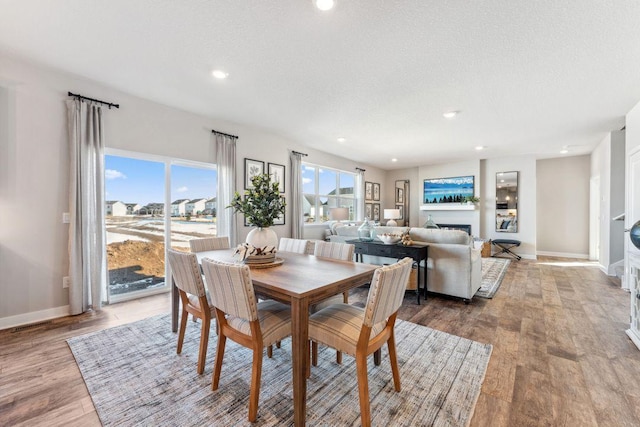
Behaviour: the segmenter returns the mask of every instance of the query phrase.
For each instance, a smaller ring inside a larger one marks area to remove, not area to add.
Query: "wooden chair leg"
[[[276,341],[276,348],[279,348],[277,349],[281,348],[281,341]]]
[[[273,346],[271,345],[270,344],[267,348],[267,356],[268,358],[272,358],[273,354]]]
[[[318,354],[318,346],[317,342],[313,341],[312,340],[311,351],[311,361],[313,366],[317,366]]]
[[[394,387],[397,392],[401,392],[401,387],[399,370],[398,366],[396,349],[394,336],[393,329],[387,342],[388,349],[393,378],[394,382]]]
[[[262,348],[258,349],[254,348],[253,355],[252,378],[249,406],[248,420],[251,422],[256,422],[259,399],[261,376],[262,360],[263,353],[262,352]]]
[[[379,349],[374,352],[374,362],[375,366],[379,366],[381,363],[381,349]]]
[[[187,311],[183,309],[181,317],[181,320],[179,330],[178,339],[177,350],[177,354],[181,354],[186,329],[186,325],[188,320],[188,313]]]
[[[204,371],[206,357],[207,351],[209,334],[210,330],[210,321],[206,321],[203,319],[202,323],[201,332],[199,353],[198,360],[198,365],[197,370],[198,374],[202,374]]]
[[[370,405],[369,398],[368,382],[367,359],[366,354],[362,353],[356,354],[357,375],[359,395],[361,418],[361,425],[364,427],[370,427],[371,425]]]
[[[225,350],[226,336],[221,334],[218,339],[215,361],[214,369],[212,379],[212,390],[217,390],[219,382],[222,364]]]
[[[337,364],[341,364],[342,362],[342,352],[338,351],[336,351],[336,362]]]
[[[308,357],[307,359],[307,367],[306,372],[307,378],[310,378],[311,368],[311,362]],[[312,344],[312,341],[309,341],[307,345],[308,352]],[[311,353],[312,355],[312,350]]]

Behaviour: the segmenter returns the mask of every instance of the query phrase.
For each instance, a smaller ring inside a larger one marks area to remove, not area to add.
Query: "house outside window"
[[[340,207],[344,207],[348,208],[350,213],[349,220],[355,220],[355,208],[356,202],[354,190],[356,179],[355,173],[347,172],[322,166],[307,163],[303,163],[302,168],[303,194],[303,214],[305,219],[305,223],[321,223],[329,220],[329,213],[331,208]]]

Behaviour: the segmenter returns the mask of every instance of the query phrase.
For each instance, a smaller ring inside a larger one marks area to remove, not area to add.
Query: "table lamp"
[[[400,218],[400,210],[398,209],[384,209],[383,217],[388,220],[386,224],[388,226],[397,226],[397,222],[394,220]]]
[[[349,218],[349,209],[344,207],[339,207],[341,208],[331,208],[329,211],[329,216],[330,220],[341,221],[350,219]]]

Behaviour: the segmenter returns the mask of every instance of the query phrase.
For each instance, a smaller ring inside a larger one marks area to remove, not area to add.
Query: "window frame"
[[[314,203],[311,207],[316,212],[320,212],[322,204],[320,202],[321,198],[326,198],[328,206],[332,204],[328,201],[335,200],[335,207],[346,207],[350,208],[350,214],[351,218],[347,221],[356,221],[356,211],[358,201],[356,197],[356,190],[355,186],[357,181],[357,173],[348,171],[341,169],[317,164],[309,162],[302,162],[303,174],[307,166],[315,169],[314,174],[314,193],[309,193],[304,191],[304,183],[302,190],[302,198],[307,199],[307,196],[313,197]],[[334,195],[324,194],[320,194],[319,190],[320,184],[320,170],[323,170],[335,172],[336,178],[336,184],[335,189],[338,194]],[[353,181],[353,189],[352,193],[344,195],[340,194],[340,178],[341,174],[345,174],[350,175]],[[314,221],[304,221],[304,225],[316,225],[325,224],[329,219],[323,221],[319,215],[315,215]],[[349,200],[352,205],[345,205],[340,202],[345,199]],[[305,213],[303,210],[302,214],[303,218]]]

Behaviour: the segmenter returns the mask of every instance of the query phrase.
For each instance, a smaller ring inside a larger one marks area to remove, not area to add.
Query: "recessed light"
[[[486,148],[485,146],[477,146],[476,145],[475,150],[480,151]]]
[[[448,119],[454,118],[458,113],[459,115],[459,111],[449,111],[444,113],[443,112],[443,117],[447,118]]]
[[[343,143],[347,140],[346,139],[345,137],[338,137],[337,140],[338,142]]]
[[[331,9],[335,6],[335,0],[314,0],[314,3],[317,8],[322,11],[327,11]]]
[[[569,152],[568,149],[563,149],[559,152],[562,154],[567,154]]]
[[[399,160],[396,158],[392,158],[391,160],[392,162],[396,162]]]
[[[228,77],[228,73],[224,72],[226,71],[218,70],[213,70],[212,73],[213,76],[218,79],[224,79]]]
[[[503,178],[502,180],[499,181],[502,183],[504,183],[505,182]]]

